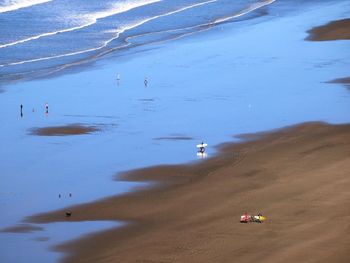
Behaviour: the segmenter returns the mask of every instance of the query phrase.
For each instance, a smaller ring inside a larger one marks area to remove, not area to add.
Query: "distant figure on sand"
[[[209,145],[207,144],[202,141],[201,143],[196,146],[198,150],[197,152],[197,156],[199,156],[201,158],[206,158],[207,156],[207,154],[205,152],[205,147],[206,147]]]
[[[120,82],[120,74],[117,74],[117,79],[116,77],[117,83],[118,86]]]
[[[147,87],[148,83],[148,79],[149,78],[145,77],[144,82],[145,87]]]
[[[45,105],[45,113],[48,114],[48,111],[49,107],[47,102]]]
[[[22,118],[23,116],[23,105],[21,103],[20,108],[20,114]]]

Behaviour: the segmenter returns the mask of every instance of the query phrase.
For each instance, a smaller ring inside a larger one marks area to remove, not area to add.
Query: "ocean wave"
[[[126,31],[134,28],[153,20],[158,19],[158,18],[167,16],[187,10],[191,8],[197,7],[203,5],[211,3],[218,1],[219,0],[208,0],[210,1],[203,2],[180,8],[176,10],[166,13],[155,16],[138,21],[128,25],[125,25],[120,28],[116,31],[116,36],[106,41],[101,45],[97,47],[92,48],[73,52],[59,55],[52,56],[39,58],[35,59],[27,60],[0,65],[0,67],[7,66],[11,66],[29,63],[47,60],[65,57],[96,51],[106,47],[107,45],[116,39],[119,38],[120,34],[124,33]]]
[[[17,10],[18,9],[40,4],[52,1],[53,0],[5,0],[3,3],[3,5],[0,5],[0,13],[3,13]]]
[[[254,3],[234,14],[233,15],[222,18],[217,19],[213,21],[196,25],[192,26],[178,28],[160,31],[146,33],[127,37],[125,40],[128,44],[131,44],[130,40],[138,38],[155,34],[166,33],[171,33],[181,31],[191,30],[199,28],[208,28],[228,21],[242,16],[247,14],[267,5],[271,4],[278,0],[266,0],[256,3]],[[184,34],[184,35],[188,35],[193,33],[192,32]]]
[[[249,13],[267,5],[271,4],[277,0],[265,0],[267,1],[263,1],[252,4],[246,8],[232,16],[230,16],[218,19],[211,23],[212,24],[217,24],[222,23],[235,18],[245,15]]]
[[[163,0],[135,0],[133,1],[126,1],[114,4],[109,10],[94,13],[90,14],[81,15],[78,19],[84,21],[82,25],[69,28],[51,32],[41,34],[16,41],[1,45],[0,44],[0,48],[4,48],[39,39],[44,37],[51,36],[62,33],[64,33],[73,31],[88,27],[96,23],[100,19],[126,12],[135,8],[154,3],[162,1]],[[40,0],[43,1],[45,0]]]
[[[132,23],[121,27],[116,30],[116,36],[107,40],[101,45],[97,47],[77,51],[58,55],[27,60],[5,64],[0,65],[0,67],[8,66],[12,66],[29,63],[42,61],[77,55],[90,52],[97,51],[106,47],[113,41],[119,38],[120,34],[137,27],[142,25],[150,21],[184,11],[193,8],[219,1],[217,0],[211,0],[199,3],[188,6],[183,7],[173,11],[158,15],[138,21]],[[267,0],[252,4],[233,15],[226,17],[218,19],[214,21],[198,25],[182,28],[162,31],[165,32],[172,32],[180,30],[185,30],[199,28],[203,27],[214,26],[218,24],[226,22],[229,20],[240,17],[256,10],[267,5],[271,4],[277,0]],[[117,47],[117,49],[126,47],[131,45],[131,42],[128,42],[128,40],[142,36],[160,32],[153,32],[129,37],[125,39],[126,44],[120,47]]]

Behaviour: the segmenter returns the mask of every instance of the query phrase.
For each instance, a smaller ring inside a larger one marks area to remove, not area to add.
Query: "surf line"
[[[105,18],[111,16],[129,11],[135,8],[158,2],[163,1],[161,0],[150,0],[145,2],[139,3],[135,3],[132,5],[126,8],[117,10],[114,12],[99,12],[95,14],[95,17],[93,17],[91,22],[78,26],[66,29],[64,29],[52,32],[45,33],[35,36],[9,43],[1,45],[0,44],[0,48],[5,48],[7,47],[16,45],[41,38],[49,36],[52,36],[60,33],[64,33],[73,31],[88,27],[94,24],[100,19]]]
[[[125,40],[127,43],[131,44],[130,40],[134,39],[135,38],[146,36],[154,34],[175,32],[183,30],[188,30],[192,29],[205,27],[212,26],[223,23],[229,20],[240,17],[256,10],[267,5],[271,4],[278,0],[268,0],[262,2],[254,3],[233,15],[228,17],[218,19],[214,21],[197,25],[193,26],[186,27],[174,29],[146,33],[127,37]],[[192,32],[184,34],[178,37],[177,38],[181,37],[195,33],[196,32]]]
[[[0,65],[0,67],[17,65],[41,61],[70,56],[77,55],[85,53],[99,50],[105,47],[111,42],[116,39],[119,38],[120,34],[121,34],[128,30],[132,29],[152,20],[167,16],[184,11],[188,9],[215,2],[219,1],[217,0],[210,0],[205,2],[204,2],[185,7],[176,10],[163,14],[148,18],[136,23],[129,26],[127,26],[118,31],[116,36],[110,39],[100,46],[93,48],[78,51],[59,55],[53,56],[34,59],[16,62],[5,64]]]
[[[218,19],[211,23],[210,24],[210,25],[215,24],[217,24],[225,22],[228,20],[242,16],[262,7],[269,5],[273,3],[278,0],[268,0],[266,1],[258,2],[250,5],[250,6],[237,13],[236,15],[227,17],[225,18]]]
[[[0,7],[0,13],[3,13],[17,10],[19,9],[28,7],[45,3],[53,1],[51,0],[39,0],[35,1],[31,0],[26,0],[19,3],[15,2],[15,4],[12,4],[5,6]]]

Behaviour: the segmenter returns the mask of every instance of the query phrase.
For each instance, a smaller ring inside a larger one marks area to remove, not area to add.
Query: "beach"
[[[0,117],[2,125],[0,132],[0,207],[2,214],[0,221],[0,262],[12,263],[43,262],[268,262],[349,262],[348,220],[349,216],[349,127],[350,119],[348,14],[350,10],[348,1],[274,0],[177,0],[29,1],[23,0],[4,2],[0,2]],[[245,213],[256,215],[261,212],[268,219],[263,223],[239,223],[240,216]],[[207,143],[205,155],[198,154],[196,144]]]
[[[316,27],[309,31],[309,32],[311,36],[307,39],[314,41],[324,41],[339,40],[343,40],[350,39],[350,19],[345,19],[341,20],[333,21],[327,24],[322,26]]]
[[[52,127],[34,128],[29,132],[33,135],[46,136],[62,136],[77,135],[93,133],[93,132],[97,132],[99,130],[95,127],[91,126],[87,126],[76,124],[71,124],[73,125],[60,126]]]
[[[197,164],[152,167],[129,172],[121,176],[125,180],[142,180],[159,182],[156,186],[150,189],[145,189],[119,197],[105,199],[95,203],[69,208],[73,216],[65,218],[65,210],[32,217],[26,220],[32,223],[46,223],[60,221],[120,220],[128,222],[127,226],[92,235],[76,242],[70,242],[56,248],[65,251],[69,256],[62,262],[233,262],[250,262],[258,260],[264,262],[347,262],[350,258],[349,250],[350,240],[348,233],[350,225],[350,200],[348,172],[350,168],[350,125],[329,125],[322,123],[309,123],[264,134],[255,134],[254,138],[239,144],[225,144],[221,146],[218,156]],[[267,221],[261,224],[252,223],[246,224],[239,223],[240,215],[246,212],[253,214],[261,213],[267,217]]]

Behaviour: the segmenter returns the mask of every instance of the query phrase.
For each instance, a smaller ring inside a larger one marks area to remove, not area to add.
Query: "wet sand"
[[[350,262],[350,190],[350,125],[330,125],[322,123],[308,123],[273,132],[244,137],[251,139],[243,143],[222,145],[219,156],[187,165],[159,166],[132,171],[121,175],[124,180],[147,181],[159,181],[155,187],[144,189],[122,196],[109,198],[92,203],[30,217],[27,221],[33,223],[45,223],[63,221],[118,220],[129,222],[127,226],[89,235],[84,238],[58,246],[56,249],[67,253],[64,262],[252,262]],[[240,224],[239,219],[244,212],[255,214],[261,212],[267,217],[267,222],[262,224]],[[72,211],[72,216],[68,218],[64,215],[67,210]]]
[[[350,88],[350,77],[346,77],[344,78],[340,78],[329,81],[328,83],[343,84],[347,87]]]
[[[314,41],[322,41],[339,40],[343,40],[350,39],[350,19],[341,19],[343,20],[339,20],[333,21],[325,25],[320,26],[312,29],[307,32],[310,34],[309,37],[307,37],[307,40]]]
[[[166,140],[175,141],[190,140],[194,140],[194,138],[187,136],[182,136],[178,135],[180,136],[172,136],[158,137],[153,139],[156,140]]]
[[[17,233],[27,233],[39,231],[41,231],[44,229],[41,227],[29,224],[19,224],[15,226],[2,229],[0,229],[0,232]]]
[[[63,136],[74,135],[89,134],[101,130],[94,126],[85,126],[77,124],[71,124],[73,125],[58,126],[48,127],[38,128],[34,128],[30,130],[30,134],[32,135],[47,136]]]

